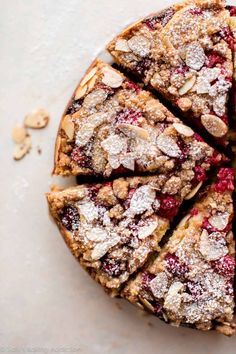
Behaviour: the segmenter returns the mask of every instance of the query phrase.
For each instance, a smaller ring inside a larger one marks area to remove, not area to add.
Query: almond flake
[[[126,138],[116,134],[112,134],[101,143],[102,148],[110,155],[114,155],[118,154],[127,150],[127,140]]]
[[[179,133],[187,137],[190,137],[194,135],[194,131],[189,127],[183,124],[179,123],[174,123],[173,126],[176,130]]]
[[[120,157],[120,162],[123,166],[124,167],[132,171],[136,170],[135,169],[135,158],[132,153],[129,153],[125,154],[126,155]]]
[[[114,247],[120,241],[120,237],[115,233],[114,232],[110,232],[107,239],[103,242],[100,242],[96,244],[91,254],[91,258],[94,260],[97,260],[104,256],[110,248]]]
[[[204,64],[206,59],[206,57],[203,49],[199,42],[194,42],[187,46],[186,53],[186,65],[192,69],[196,70],[200,70]]]
[[[101,242],[105,240],[108,236],[107,232],[106,230],[99,227],[94,227],[86,233],[86,236],[88,240],[95,242]]]
[[[224,256],[228,253],[228,250],[224,236],[219,232],[215,232],[213,233],[209,236],[208,232],[205,230],[203,230],[201,235],[200,238],[199,245],[199,249],[203,257],[208,261],[213,261],[219,259]]]
[[[193,77],[189,78],[179,90],[178,93],[179,91],[179,95],[181,95],[181,96],[187,93],[194,85],[196,81],[196,76],[191,76]]]
[[[158,148],[165,154],[170,157],[178,157],[181,155],[181,151],[178,146],[174,139],[170,137],[163,134],[161,134],[157,139],[156,143]]]
[[[116,155],[110,155],[109,153],[108,157],[108,161],[112,169],[117,169],[121,164],[118,156]]]
[[[143,213],[148,210],[152,210],[152,204],[154,203],[156,196],[156,192],[151,186],[145,185],[138,188],[137,188],[132,197],[130,203],[130,207],[126,212],[125,214],[138,215]]]
[[[128,45],[130,49],[131,49],[133,53],[142,57],[146,57],[149,53],[150,52],[151,44],[149,40],[145,37],[141,35],[137,36],[135,36],[131,37],[128,41]]]
[[[165,272],[161,272],[160,274],[159,272],[155,278],[151,280],[150,284],[150,288],[152,292],[155,297],[160,299],[161,298],[167,293],[168,289],[168,278]]]
[[[96,74],[97,70],[97,68],[95,67],[89,71],[87,75],[85,75],[85,76],[82,80],[80,84],[81,88],[82,87]]]
[[[13,157],[16,160],[21,160],[31,149],[31,137],[29,136],[27,136],[24,140],[22,144],[16,146],[14,150]]]
[[[98,219],[99,213],[98,207],[92,202],[88,202],[84,203],[82,201],[82,204],[78,204],[77,206],[81,215],[89,222],[93,222],[94,220]]]
[[[212,216],[208,219],[208,222],[215,228],[220,231],[224,230],[227,226],[229,221],[229,213],[225,212],[226,213],[218,213]]]
[[[107,97],[107,93],[105,90],[98,88],[90,93],[84,98],[83,105],[86,109],[89,109],[94,107],[99,104],[103,103],[106,99]]]
[[[175,281],[170,287],[164,303],[164,308],[171,311],[175,313],[178,312],[179,309],[181,304],[182,299],[182,295],[179,293],[182,292],[184,288],[184,284],[178,281]]]
[[[114,70],[108,68],[104,68],[103,72],[103,76],[102,81],[104,84],[112,88],[117,88],[121,86],[124,79],[119,73]]]
[[[127,40],[123,39],[118,39],[115,45],[115,50],[125,52],[129,52],[131,51],[128,45],[128,44]]]
[[[201,187],[203,183],[202,181],[201,181],[184,199],[187,200],[189,200],[195,196],[198,191]]]
[[[107,121],[109,114],[100,112],[99,113],[95,113],[89,116],[84,122],[85,123],[81,123],[81,126],[76,135],[76,145],[80,147],[82,147],[86,145],[89,141],[93,135],[94,131],[95,128],[104,123]]]
[[[25,118],[24,123],[26,127],[36,129],[40,129],[46,127],[49,121],[49,114],[43,109],[38,109],[28,114]]]
[[[119,125],[118,124],[118,128],[125,133],[125,131],[127,131],[131,133],[135,136],[137,136],[142,139],[146,140],[150,140],[150,136],[148,131],[146,129],[130,124],[123,123]]]
[[[76,91],[75,94],[74,99],[77,100],[81,99],[86,94],[88,86],[87,88],[87,85],[83,85],[85,86],[79,86]]]
[[[154,218],[150,220],[146,220],[147,224],[147,225],[139,227],[138,232],[138,238],[140,239],[144,239],[152,234],[156,229],[158,225],[158,219],[156,218]]]
[[[155,309],[154,308],[151,303],[146,300],[145,298],[140,298],[142,297],[139,298],[142,303],[149,311],[154,312]],[[140,306],[142,305],[140,304],[139,304]],[[138,306],[138,303],[137,304]]]
[[[61,127],[64,131],[69,139],[72,140],[74,136],[74,124],[70,115],[66,115],[63,119],[62,122]]]
[[[228,129],[227,125],[218,117],[214,115],[208,114],[206,114],[201,116],[201,121],[203,125],[209,133],[215,137],[222,137],[227,134]]]
[[[12,131],[12,138],[15,143],[19,144],[23,143],[27,135],[27,133],[26,129],[22,126],[17,125],[17,126],[14,127]]]

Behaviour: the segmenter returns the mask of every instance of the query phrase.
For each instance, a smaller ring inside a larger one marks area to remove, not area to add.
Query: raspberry
[[[61,216],[61,221],[64,227],[68,230],[72,232],[73,231],[78,230],[79,223],[80,219],[79,217],[78,210],[74,207],[70,206],[66,206],[65,208],[64,206]]]
[[[91,161],[90,157],[88,157],[85,153],[84,149],[79,147],[75,147],[77,148],[74,148],[71,154],[71,157],[74,162],[78,163],[78,165],[84,168],[90,168],[91,166]]]
[[[96,201],[96,199],[99,189],[99,187],[95,186],[90,186],[88,192],[89,196],[92,201]]]
[[[234,48],[234,38],[232,33],[229,28],[230,27],[224,27],[224,29],[223,27],[219,33],[220,37],[226,42],[231,50],[235,49]]]
[[[202,142],[204,141],[202,137],[197,133],[194,133],[194,137],[197,141]]]
[[[201,8],[196,7],[191,9],[190,8],[189,13],[193,15],[197,15],[198,16],[203,14],[203,12]]]
[[[198,210],[196,208],[192,208],[190,211],[190,215],[193,216],[199,215],[198,214]]]
[[[206,178],[206,173],[204,169],[200,166],[195,166],[194,168],[195,174],[194,181],[200,182],[205,180]]]
[[[221,168],[218,174],[217,175],[218,180],[215,184],[215,186],[214,188],[216,192],[222,193],[226,191],[233,191],[234,189],[234,170],[231,168]]]
[[[183,263],[181,264],[178,257],[175,254],[167,253],[164,259],[165,259],[166,265],[167,265],[167,269],[172,275],[177,276],[183,276],[184,274],[188,272],[188,266]]]
[[[125,109],[125,110],[119,113],[116,119],[117,124],[120,124],[125,123],[135,125],[139,125],[139,120],[142,116],[142,113],[139,111],[132,109]]]
[[[107,258],[101,260],[102,264],[102,270],[106,273],[111,277],[117,277],[121,275],[122,271],[122,264],[120,260],[116,260]]]
[[[198,283],[193,281],[189,281],[188,283],[187,281],[187,289],[193,297],[195,300],[199,300],[202,295],[203,295],[204,291],[201,285],[201,284]]]
[[[188,157],[189,155],[189,147],[183,140],[179,138],[177,142],[178,145],[181,151],[181,155],[179,159],[182,164]]]
[[[159,23],[163,26],[165,26],[170,20],[173,16],[175,12],[173,8],[169,8],[163,11],[158,15],[148,18],[143,21],[143,23],[145,23],[150,30],[155,30],[156,28],[156,24]]]
[[[210,218],[206,217],[203,219],[202,228],[207,230],[209,233],[218,232],[226,232],[226,233],[230,231],[231,227],[231,224],[229,223],[224,230],[219,230],[211,225],[208,220]]]
[[[142,286],[144,290],[148,291],[150,290],[149,285],[149,284],[151,281],[151,280],[155,278],[155,275],[152,274],[147,272],[146,270],[142,275]]]
[[[206,66],[209,68],[213,68],[214,67],[218,64],[224,64],[225,60],[226,59],[217,53],[213,51],[209,53],[208,52],[207,58],[207,62]]]
[[[234,257],[230,255],[227,255],[223,257],[216,261],[211,262],[213,269],[219,274],[228,278],[233,278],[235,273],[235,268],[236,264],[235,259]]]
[[[211,164],[209,165],[214,166],[218,165],[222,158],[221,154],[220,154],[216,151],[214,151],[212,156],[211,157],[207,157],[205,160],[205,162]]]
[[[151,60],[146,58],[138,62],[135,69],[136,69],[137,74],[141,75],[139,76],[144,76],[145,72],[146,71],[150,68],[151,64]]]
[[[230,12],[230,16],[232,16],[232,17],[236,16],[236,6],[227,6],[227,8]]]
[[[125,83],[127,88],[135,91],[137,94],[140,93],[141,89],[137,84],[132,81],[131,81],[127,79],[126,78]]]
[[[189,69],[186,65],[182,64],[181,64],[172,71],[172,75],[184,75],[187,71],[188,73]]]
[[[228,115],[227,116],[226,114],[222,116],[221,119],[222,121],[228,125],[229,122]]]
[[[158,211],[158,214],[164,218],[170,219],[171,220],[177,214],[178,210],[180,204],[178,200],[171,196],[163,196],[163,195],[159,197],[160,205],[160,207]]]

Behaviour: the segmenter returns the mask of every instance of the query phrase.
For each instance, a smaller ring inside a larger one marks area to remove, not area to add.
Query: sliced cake
[[[232,30],[232,19],[233,9],[226,9],[224,0],[216,0],[208,1],[204,0],[190,0],[174,5],[159,13],[150,16],[130,26],[119,35],[108,45],[108,49],[116,61],[126,69],[140,78],[145,84],[149,85],[180,109],[193,124],[203,128],[221,144],[227,144],[228,120],[227,104],[230,90],[232,85],[233,69],[233,63],[232,56],[235,40]]]
[[[95,279],[105,287],[111,289],[117,289],[135,271],[144,264],[150,252],[159,250],[159,242],[169,227],[169,223],[177,213],[189,182],[181,172],[171,176],[162,174],[148,177],[133,177],[116,179],[112,182],[100,184],[81,185],[60,191],[53,191],[47,195],[50,211],[72,252]],[[189,198],[195,193],[190,192]]]
[[[196,185],[203,178],[210,165],[219,162],[221,157],[190,128],[185,125],[148,92],[143,90],[134,83],[125,78],[123,74],[98,59],[90,68],[76,90],[72,99],[62,119],[57,138],[56,144],[54,173],[62,175],[88,175],[108,177],[112,175],[117,176],[136,172],[152,172],[172,174],[180,170],[187,180],[191,180]]]
[[[126,287],[123,294],[128,300],[149,310],[165,321],[176,326],[183,325],[203,330],[215,329],[226,335],[232,335],[236,326],[233,322],[234,300],[233,282],[235,271],[235,245],[232,230],[233,208],[232,192],[234,188],[234,177],[233,170],[229,168],[221,168],[218,173],[216,182],[203,192],[188,214],[184,217],[171,236],[168,242],[155,260],[150,262]]]

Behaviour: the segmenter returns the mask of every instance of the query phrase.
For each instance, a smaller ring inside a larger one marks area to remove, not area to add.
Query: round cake
[[[166,322],[176,326],[185,326],[206,331],[213,329],[231,337],[235,332],[234,309],[235,242],[232,230],[235,226],[233,198],[235,188],[234,173],[235,137],[236,21],[236,7],[228,6],[221,0],[187,0],[144,18],[127,28],[108,44],[107,49],[113,59],[113,63],[108,63],[98,58],[90,66],[77,87],[62,117],[56,140],[54,174],[62,176],[76,176],[78,184],[63,190],[56,186],[47,196],[50,211],[72,253],[93,278],[112,296],[122,297]]]

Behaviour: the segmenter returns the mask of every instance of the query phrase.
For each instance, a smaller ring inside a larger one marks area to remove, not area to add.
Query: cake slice
[[[54,174],[63,175],[89,175],[106,177],[123,175],[127,173],[153,172],[171,174],[177,170],[196,182],[198,178],[194,174],[200,174],[204,178],[205,171],[209,169],[211,164],[219,161],[221,157],[190,128],[185,125],[148,92],[143,90],[134,83],[125,78],[125,76],[100,60],[96,60],[90,68],[76,90],[63,116],[56,141]]]
[[[169,223],[177,213],[183,199],[188,184],[181,172],[176,172],[175,176],[161,174],[154,176],[121,178],[107,183],[82,185],[59,191],[53,191],[47,195],[50,211],[71,251],[80,262],[98,282],[111,291],[119,288],[121,284],[127,280],[132,273],[142,266],[151,252],[159,250],[159,242],[169,227]],[[195,193],[196,188],[189,194],[189,198]]]
[[[225,8],[225,2],[220,0],[190,0],[172,6],[161,12],[144,19],[127,28],[108,45],[108,49],[116,61],[129,71],[137,76],[146,84],[151,86],[167,100],[179,108],[194,125],[201,127],[221,144],[227,144],[228,121],[227,106],[230,89],[232,85],[233,67],[232,55],[235,39],[230,27],[231,23],[230,11]]]
[[[193,207],[176,228],[169,240],[156,259],[137,275],[126,287],[123,294],[128,300],[149,310],[168,323],[178,326],[183,325],[203,330],[215,329],[226,335],[233,335],[235,326],[233,322],[234,299],[233,282],[235,271],[235,245],[232,230],[233,209],[232,192],[234,188],[234,181],[233,170],[229,168],[221,168],[218,173],[216,182],[205,190]]]

